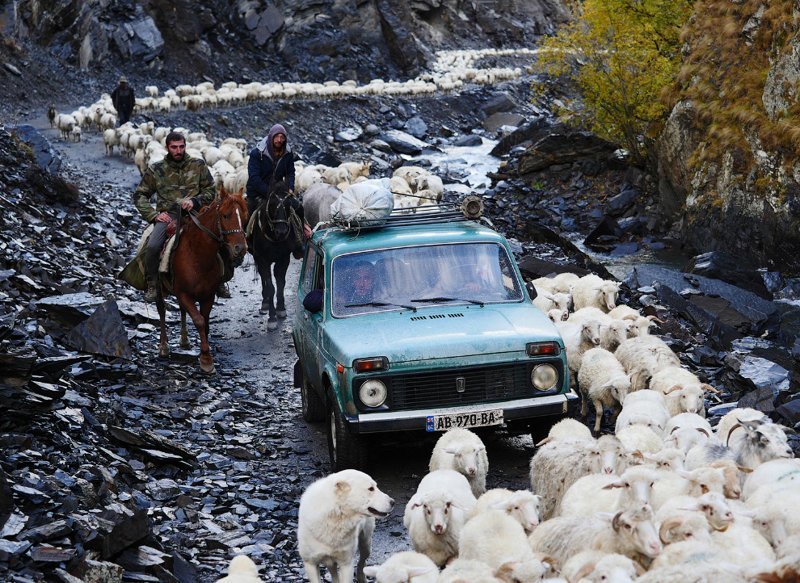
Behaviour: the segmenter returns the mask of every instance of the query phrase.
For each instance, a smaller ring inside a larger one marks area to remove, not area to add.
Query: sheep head
[[[458,445],[451,445],[444,450],[446,453],[454,456],[454,469],[459,472],[468,477],[473,477],[478,474],[479,454],[485,451],[485,446],[482,444],[478,445],[472,444],[462,444]]]

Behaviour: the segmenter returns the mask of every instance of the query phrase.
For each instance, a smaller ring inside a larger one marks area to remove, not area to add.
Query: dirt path
[[[296,304],[294,298],[300,263],[293,260],[288,275],[286,296],[289,315],[274,332],[266,329],[266,316],[258,314],[261,288],[250,256],[231,282],[232,299],[220,300],[212,312],[211,339],[216,355],[218,374],[208,379],[198,374],[195,360],[175,357],[168,364],[155,360],[157,329],[151,330],[143,343],[152,350],[148,355],[157,374],[187,394],[180,397],[186,410],[165,419],[149,419],[149,426],[189,445],[204,461],[182,482],[199,496],[205,490],[199,485],[224,481],[208,519],[229,528],[222,519],[239,510],[257,491],[275,502],[275,507],[255,509],[256,527],[245,522],[230,527],[234,533],[240,528],[249,535],[248,541],[227,551],[224,545],[208,544],[215,531],[177,519],[174,512],[153,512],[154,527],[165,548],[177,548],[199,568],[198,581],[214,581],[232,554],[243,549],[265,568],[266,581],[303,581],[294,536],[299,495],[309,483],[329,472],[326,438],[323,425],[309,425],[300,418],[300,394],[291,384],[295,357],[290,327]],[[404,509],[420,478],[425,474],[433,440],[425,435],[404,435],[393,443],[381,443],[374,453],[370,471],[382,489],[397,501],[392,514],[377,525],[371,563],[382,562],[391,553],[411,548],[402,523]],[[110,203],[135,216],[130,195],[140,176],[132,162],[118,155],[105,157],[101,135],[87,131],[80,143],[61,142],[43,116],[34,121],[62,154],[69,174],[81,176],[82,188],[99,189]],[[490,464],[488,487],[528,488],[528,463],[533,451],[532,438],[491,435],[486,438]],[[127,396],[135,399],[149,398],[158,406],[175,407],[174,394],[129,388]],[[260,452],[256,459],[235,460],[233,469],[219,461],[221,455],[230,459],[232,444],[246,443]],[[223,420],[212,439],[197,440],[196,426],[217,425]],[[214,397],[207,400],[185,396],[198,393],[202,398],[209,390]],[[173,347],[177,344],[177,325],[170,330]],[[139,229],[143,225],[134,217],[130,228]],[[190,328],[190,336],[196,344],[196,333]]]

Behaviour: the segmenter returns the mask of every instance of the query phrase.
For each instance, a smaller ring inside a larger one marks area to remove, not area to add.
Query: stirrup
[[[144,300],[149,303],[155,302],[157,300],[158,292],[157,288],[155,283],[149,283],[144,295]]]

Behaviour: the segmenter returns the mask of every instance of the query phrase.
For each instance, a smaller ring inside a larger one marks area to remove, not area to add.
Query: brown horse
[[[198,331],[201,344],[200,367],[203,372],[210,374],[216,371],[208,340],[210,312],[214,301],[217,288],[223,277],[223,268],[217,254],[227,253],[236,267],[241,264],[248,249],[243,226],[247,221],[247,206],[241,194],[228,194],[223,190],[213,202],[198,213],[192,213],[184,223],[173,257],[171,282],[162,278],[156,303],[160,318],[160,356],[166,357],[170,354],[166,331],[164,294],[171,291],[180,304],[181,320],[180,347],[189,348],[189,342],[186,327],[186,313],[188,312]]]

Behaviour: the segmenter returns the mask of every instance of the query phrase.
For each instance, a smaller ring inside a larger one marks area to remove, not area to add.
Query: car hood
[[[476,305],[421,309],[416,312],[406,311],[383,312],[333,320],[326,322],[328,349],[344,366],[350,366],[353,359],[374,356],[384,356],[395,363],[513,352],[524,353],[526,342],[560,339],[556,329],[543,313],[528,303],[514,304],[489,304],[482,307]]]

